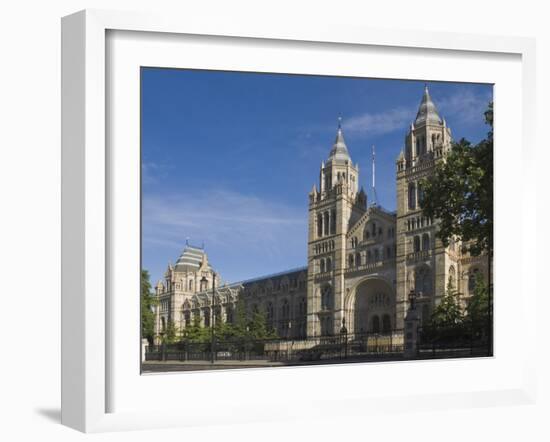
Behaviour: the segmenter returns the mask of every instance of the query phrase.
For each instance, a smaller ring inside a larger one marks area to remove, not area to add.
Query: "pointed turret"
[[[332,149],[331,149],[327,163],[338,162],[351,161],[347,148],[343,134],[341,123],[342,119],[339,118],[338,128],[337,133]]]
[[[416,126],[416,127],[428,124],[436,124],[438,125],[443,124],[441,117],[439,115],[436,107],[430,96],[427,84],[424,89],[424,92],[413,127]]]

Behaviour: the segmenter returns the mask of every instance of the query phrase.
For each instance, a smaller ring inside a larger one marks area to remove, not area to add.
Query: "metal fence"
[[[256,340],[249,339],[229,340],[217,340],[201,343],[183,341],[178,343],[155,345],[146,347],[145,361],[192,361],[233,360],[237,361],[252,360],[259,360],[288,362],[295,361],[311,361],[352,358],[357,358],[366,356],[399,355],[403,352],[403,335],[402,330],[394,330],[389,332],[379,333],[344,334],[340,335],[313,337],[296,340],[278,339]]]
[[[424,358],[460,357],[477,356],[492,356],[492,324],[483,323],[481,324],[469,324],[452,327],[440,328],[435,328],[426,326],[418,328],[417,357]]]

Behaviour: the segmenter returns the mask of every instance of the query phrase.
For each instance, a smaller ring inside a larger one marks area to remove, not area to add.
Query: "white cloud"
[[[344,121],[344,129],[348,132],[366,136],[381,135],[398,131],[405,131],[415,118],[420,100],[412,107],[400,106],[378,112],[369,112],[352,117]],[[448,96],[439,97],[431,95],[442,117],[446,118],[449,124],[456,123],[466,124],[479,123],[483,121],[483,114],[491,97],[491,93],[477,94],[471,88],[463,87],[460,91]]]
[[[434,98],[437,107],[441,115],[448,120],[465,124],[480,123],[484,121],[483,113],[485,112],[488,103],[491,99],[491,93],[481,94],[476,94],[472,89],[466,88],[461,88],[460,92],[438,99]]]
[[[353,132],[358,134],[373,135],[380,135],[393,132],[397,130],[405,130],[413,119],[415,114],[414,108],[401,107],[397,107],[392,109],[380,112],[372,113],[367,113],[350,118],[344,121],[344,127],[346,131]]]
[[[190,242],[199,245],[204,240],[209,247],[214,247],[237,259],[243,254],[250,253],[278,257],[286,255],[289,244],[296,243],[303,249],[306,238],[305,234],[307,226],[307,214],[304,208],[297,208],[260,199],[256,197],[223,190],[202,192],[198,194],[174,193],[167,195],[143,196],[143,238],[145,243],[151,246],[167,246],[181,248],[184,244],[186,238],[190,238]]]
[[[168,171],[172,168],[172,166],[149,161],[150,162],[144,161],[142,163],[142,177],[143,183],[147,184],[154,183],[158,182],[159,178],[161,178],[166,175]]]

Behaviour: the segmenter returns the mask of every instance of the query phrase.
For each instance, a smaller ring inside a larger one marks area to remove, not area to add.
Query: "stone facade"
[[[439,115],[426,86],[417,115],[405,138],[404,147],[396,161],[397,211],[389,212],[377,204],[368,204],[365,192],[359,185],[359,166],[352,162],[340,124],[328,159],[321,163],[319,181],[309,194],[308,257],[307,267],[244,282],[220,286],[220,279],[208,262],[207,256],[202,248],[187,246],[174,266],[169,265],[164,280],[156,285],[158,301],[156,330],[159,335],[171,320],[178,330],[197,318],[202,326],[209,327],[213,320],[233,321],[237,299],[242,299],[249,315],[256,310],[265,312],[268,324],[275,329],[280,337],[298,339],[339,334],[343,326],[351,333],[388,333],[394,330],[402,330],[408,305],[408,293],[414,289],[417,295],[419,321],[425,321],[444,294],[450,280],[458,292],[463,306],[472,293],[476,273],[488,274],[486,256],[471,257],[462,251],[462,244],[455,240],[446,248],[436,236],[438,222],[422,215],[421,206],[423,195],[420,181],[433,172],[437,163],[444,160],[451,147],[451,130]],[[216,287],[213,300],[213,283]]]

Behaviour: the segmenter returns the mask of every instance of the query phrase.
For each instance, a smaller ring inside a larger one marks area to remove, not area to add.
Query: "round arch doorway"
[[[390,333],[394,327],[394,301],[395,297],[392,287],[386,280],[379,278],[367,278],[359,283],[351,292],[347,304],[349,330],[356,334],[371,333]]]

